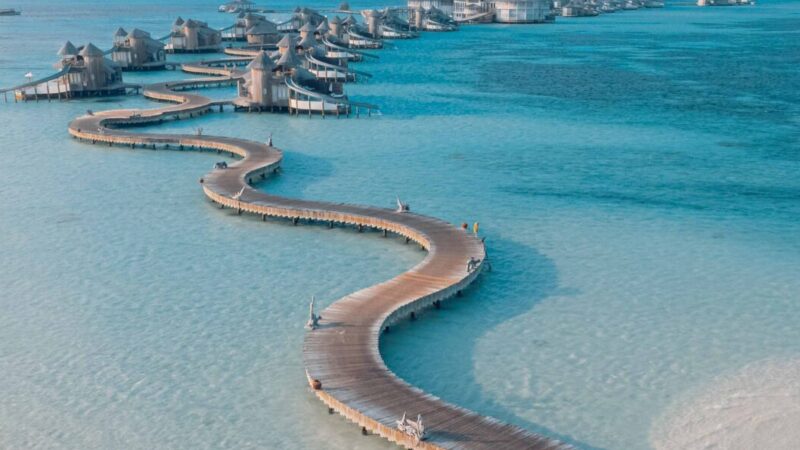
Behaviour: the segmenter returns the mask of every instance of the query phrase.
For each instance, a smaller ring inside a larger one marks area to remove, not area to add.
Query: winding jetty
[[[279,197],[256,190],[250,186],[279,169],[283,153],[270,145],[243,139],[195,134],[153,134],[128,131],[125,126],[160,123],[166,120],[189,118],[222,108],[225,103],[192,93],[182,93],[177,90],[227,82],[232,78],[211,78],[168,82],[147,86],[143,92],[145,97],[174,104],[150,110],[114,110],[79,116],[69,124],[68,131],[75,138],[97,144],[207,150],[230,153],[242,158],[231,164],[219,164],[200,180],[204,195],[221,207],[268,217],[286,218],[297,224],[301,220],[329,224],[342,224],[394,233],[418,244],[429,252],[423,262],[395,278],[349,295],[335,302],[317,316],[312,311],[311,330],[306,335],[303,352],[308,382],[315,395],[329,407],[362,427],[362,434],[374,433],[407,448],[428,449],[499,449],[503,448],[560,449],[569,447],[559,442],[452,405],[399,379],[384,364],[379,351],[380,334],[397,321],[413,318],[422,310],[458,294],[479,276],[486,264],[486,251],[481,238],[443,221],[411,212],[400,201],[398,210]]]

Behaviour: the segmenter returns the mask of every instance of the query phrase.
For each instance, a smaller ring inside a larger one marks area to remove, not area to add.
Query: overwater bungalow
[[[494,11],[490,4],[483,0],[454,0],[453,16],[456,21],[460,23],[491,23],[494,19]]]
[[[401,16],[401,12],[399,8],[393,8],[387,7],[380,11],[381,17],[381,29],[380,34],[383,39],[407,39],[419,37],[417,33],[412,31],[408,21]]]
[[[366,34],[371,37],[375,39],[379,39],[382,35],[383,15],[379,11],[372,9],[361,10],[362,15],[364,18],[366,29]]]
[[[548,23],[554,21],[556,15],[552,13],[551,0],[496,0],[492,1],[484,0],[454,0],[453,9],[453,17],[457,22],[474,23],[485,23],[489,22],[506,23]]]
[[[260,51],[248,66],[238,85],[238,97],[233,102],[236,109],[251,111],[284,111],[295,114],[304,113],[330,114],[337,115],[348,113],[348,101],[341,88],[341,84],[322,81],[302,66],[302,62],[293,48],[284,48],[277,61],[273,61],[265,51]]]
[[[265,22],[272,23],[265,16],[250,12],[245,13],[243,12],[238,15],[231,27],[222,30],[222,40],[233,41],[247,41],[248,31],[257,27],[260,23]],[[259,43],[257,38],[255,43]]]
[[[573,0],[561,7],[561,16],[566,17],[588,17],[597,16],[599,13],[595,8],[588,4],[587,4],[580,0]]]
[[[555,16],[551,13],[550,0],[495,0],[493,4],[495,12],[494,21],[500,23],[543,23],[554,22]]]
[[[123,84],[121,68],[115,62],[106,58],[104,52],[97,47],[90,43],[82,47],[75,47],[71,42],[67,41],[58,52],[60,59],[54,66],[57,72],[41,79],[33,80],[13,88],[1,90],[4,94],[13,91],[16,100],[33,100],[54,98],[65,99],[77,97],[118,95],[125,94],[126,90],[134,86]]]
[[[313,39],[316,33],[317,26],[315,26],[310,23],[305,23],[299,30],[299,35],[301,40],[310,38]]]
[[[169,37],[169,42],[164,49],[170,53],[191,53],[216,52],[220,50],[221,46],[221,32],[217,30],[210,28],[207,23],[198,20],[188,19],[185,21],[179,17],[173,24],[172,31]]]
[[[412,27],[417,30],[434,31],[455,31],[458,27],[454,19],[443,11],[435,7],[426,8],[419,6],[409,10],[409,20]]]
[[[316,28],[314,32],[315,36],[318,38],[325,36],[330,32],[330,28],[329,23],[327,17],[316,27]]]
[[[363,10],[362,14],[367,22],[365,26],[360,25],[352,16],[349,16],[341,22],[340,27],[345,31],[338,43],[349,48],[358,49],[378,49],[383,48],[383,42],[379,39],[382,22],[380,14],[373,10]],[[374,32],[378,36],[373,36]]]
[[[278,27],[281,32],[297,32],[303,26],[309,22],[312,26],[316,27],[326,19],[325,17],[315,10],[303,7],[303,8],[297,7],[294,11],[291,18],[285,22],[278,24]]]
[[[329,23],[329,30],[327,34],[323,35],[319,35],[319,39],[326,49],[326,55],[328,58],[352,61],[361,61],[366,57],[377,58],[377,56],[357,50],[349,45],[350,36],[345,28],[344,23],[337,15]]]
[[[248,44],[255,45],[273,45],[280,41],[281,37],[277,24],[266,19],[264,19],[257,22],[246,31],[246,39]]]
[[[298,42],[283,40],[279,47],[280,52],[286,51],[287,48],[294,48],[303,61],[304,67],[320,80],[327,81],[331,83],[341,83],[355,81],[360,78],[367,78],[372,76],[366,73],[349,69],[348,64],[350,58],[346,56],[329,54],[327,46],[323,43],[329,30],[325,21],[312,33],[308,27],[301,30]],[[339,86],[333,90],[340,91]]]
[[[408,0],[407,4],[408,10],[415,10],[421,8],[425,10],[429,10],[434,8],[439,10],[448,16],[452,18],[454,13],[454,0]]]
[[[245,18],[249,13],[239,13],[234,21],[233,25],[226,29],[221,30],[221,39],[224,41],[246,41],[246,31],[248,28]]]
[[[339,16],[335,16],[327,22],[329,30],[326,35],[330,37],[335,40],[342,40],[345,32],[342,22],[341,18]]]
[[[134,29],[129,33],[120,27],[114,35],[114,41],[111,53],[111,59],[120,66],[123,71],[164,69],[166,62],[166,53],[162,42],[152,38],[150,34],[144,31],[138,29]]]

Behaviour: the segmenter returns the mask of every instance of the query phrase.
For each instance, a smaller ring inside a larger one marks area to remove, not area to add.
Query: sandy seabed
[[[720,377],[712,383],[699,391],[692,401],[680,407],[673,408],[663,421],[656,425],[651,433],[652,447],[658,450],[686,449],[769,450],[797,449],[800,442],[800,359],[786,360],[768,360],[750,364],[734,374]]]

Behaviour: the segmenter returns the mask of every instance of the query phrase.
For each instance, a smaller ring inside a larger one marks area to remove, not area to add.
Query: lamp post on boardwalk
[[[244,192],[245,188],[244,186],[240,191],[233,195],[232,198],[233,199],[237,201],[237,211],[241,216],[242,211],[241,206],[241,202],[240,198]]]
[[[33,76],[32,71],[31,73],[30,71],[25,74],[25,78],[26,78],[28,83],[31,83]],[[34,87],[34,96],[37,100],[38,102],[38,94],[36,86],[32,86]]]

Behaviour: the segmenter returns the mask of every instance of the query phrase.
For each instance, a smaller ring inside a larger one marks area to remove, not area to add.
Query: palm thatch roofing
[[[59,55],[57,56],[72,56],[77,54],[78,52],[77,48],[69,41],[67,41],[60,49],[57,54]]]
[[[297,42],[297,46],[302,47],[306,49],[312,48],[318,45],[318,43],[314,37],[313,34],[309,34],[304,38],[298,43]]]
[[[266,52],[262,50],[256,56],[250,64],[248,64],[247,69],[254,70],[261,70],[263,71],[268,70],[272,70],[275,66],[275,64],[267,54]]]
[[[97,47],[91,43],[89,43],[77,54],[84,57],[88,56],[93,57],[100,56],[104,56],[104,52]]]
[[[275,64],[277,66],[279,66],[285,69],[297,67],[301,63],[295,52],[291,49],[285,52],[284,52]]]
[[[259,22],[247,30],[245,34],[252,35],[278,34],[278,29],[277,24],[265,19],[265,20]]]
[[[128,32],[128,37],[132,37],[136,39],[140,39],[149,38],[151,37],[150,33],[144,31],[137,28],[134,28],[129,34]]]
[[[285,34],[283,38],[278,42],[277,47],[280,48],[293,48],[295,45],[295,36],[291,34]]]

